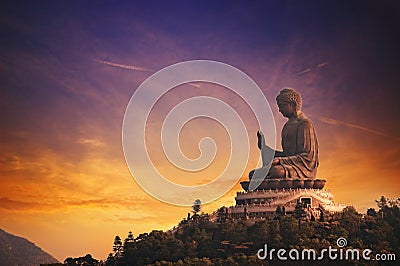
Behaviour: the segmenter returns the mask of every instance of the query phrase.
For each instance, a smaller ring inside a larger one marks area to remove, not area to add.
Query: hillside
[[[276,215],[262,219],[233,218],[221,208],[218,212],[217,218],[214,222],[208,214],[195,215],[189,219],[185,219],[172,230],[165,232],[155,230],[149,233],[143,233],[134,238],[131,232],[124,241],[116,235],[112,251],[105,262],[106,266],[140,265],[283,265],[276,256],[261,259],[256,255],[267,243],[269,251],[280,249],[298,251],[298,255],[283,263],[286,265],[364,265],[368,260],[383,259],[385,265],[396,265],[400,252],[399,246],[400,234],[399,226],[400,222],[400,210],[397,205],[390,205],[386,203],[386,199],[382,197],[378,204],[380,208],[378,212],[372,208],[365,214],[358,213],[354,207],[347,207],[342,212],[333,214],[328,217],[311,220],[307,219],[300,210],[293,215],[288,215],[277,211]],[[328,250],[331,246],[337,253],[340,248],[346,255],[346,249],[371,250],[372,254],[370,258],[346,257],[333,259],[321,250]],[[320,256],[317,263],[310,257],[300,257],[304,250],[315,249],[315,256]]]
[[[24,238],[10,234],[1,229],[0,230],[0,265],[4,265],[13,266],[13,265],[24,266],[39,265],[42,263],[48,263],[59,262],[53,257],[44,251],[33,243]]]

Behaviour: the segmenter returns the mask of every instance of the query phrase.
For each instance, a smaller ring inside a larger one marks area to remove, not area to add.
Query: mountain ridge
[[[30,266],[43,264],[50,263],[55,263],[59,261],[51,255],[43,250],[32,242],[25,238],[11,234],[0,228],[0,265],[6,265],[11,266],[15,265],[22,266]]]

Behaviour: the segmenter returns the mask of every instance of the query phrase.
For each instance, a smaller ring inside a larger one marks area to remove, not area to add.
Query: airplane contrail
[[[138,71],[143,71],[148,72],[152,71],[152,70],[145,68],[137,66],[131,65],[127,65],[115,63],[105,60],[97,60],[95,59],[96,62],[104,64],[115,67],[120,68],[131,70]]]
[[[330,118],[324,117],[318,117],[318,120],[324,123],[337,126],[340,125],[342,125],[358,129],[374,134],[381,136],[387,137],[391,137],[392,139],[392,136],[390,136],[384,133],[368,128],[354,124],[341,121]],[[396,137],[395,139],[397,139]]]
[[[328,64],[328,62],[323,62],[325,63],[321,63],[317,65],[317,68],[322,67]]]
[[[296,74],[296,76],[299,76],[306,73],[311,71],[313,69],[309,68],[307,69],[306,69]]]
[[[316,67],[311,67],[304,70],[296,74],[296,76],[299,76],[309,72],[325,66],[328,65],[329,62],[327,61],[322,63],[321,63],[315,66]]]

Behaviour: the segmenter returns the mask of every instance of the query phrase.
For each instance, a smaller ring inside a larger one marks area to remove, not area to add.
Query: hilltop
[[[271,265],[281,264],[276,255],[277,249],[296,249],[300,252],[305,249],[315,249],[319,257],[321,249],[345,249],[371,250],[371,263],[377,254],[385,254],[385,264],[396,265],[394,260],[398,260],[400,253],[400,228],[400,211],[398,206],[389,203],[383,196],[378,203],[379,210],[371,209],[365,214],[358,213],[354,207],[347,207],[341,212],[336,213],[330,216],[312,220],[308,219],[304,210],[298,209],[293,215],[288,215],[278,209],[275,215],[259,219],[250,219],[246,217],[237,218],[230,216],[222,207],[216,215],[196,214],[183,220],[174,229],[166,232],[155,230],[149,233],[140,234],[135,239],[130,232],[123,242],[119,236],[114,239],[113,251],[102,265],[233,265]],[[341,265],[365,264],[367,260],[331,260],[326,254],[318,263]],[[269,250],[275,249],[274,260],[261,260],[257,256],[257,252],[265,247],[266,243]],[[286,260],[284,265],[315,265],[316,261],[304,260],[300,257],[300,261]]]
[[[50,263],[54,263],[59,262],[54,257],[44,251],[33,243],[26,239],[18,236],[13,235],[4,231],[5,230],[0,229],[0,264],[3,265],[14,266],[12,265],[25,266],[36,266],[41,264]]]

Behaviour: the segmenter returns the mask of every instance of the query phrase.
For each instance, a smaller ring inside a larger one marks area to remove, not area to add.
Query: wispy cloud
[[[156,221],[158,218],[159,220],[159,216],[143,215],[134,214],[136,215],[134,216],[125,216],[115,215],[112,217],[106,217],[102,219],[103,221],[107,223],[111,223],[115,224],[117,222],[128,223],[132,224],[139,223],[148,223]]]
[[[361,130],[377,135],[381,136],[394,138],[393,136],[390,136],[382,132],[372,129],[358,125],[330,118],[324,117],[318,117],[318,120],[324,123],[336,126],[345,126],[358,129]],[[395,138],[396,139],[398,140],[398,138]]]
[[[328,65],[329,62],[327,62],[329,61],[318,64],[317,65],[303,70],[297,73],[296,76],[299,76],[307,73],[317,69],[325,66]]]
[[[150,203],[147,200],[139,197],[135,197],[126,195],[128,196],[117,198],[105,198],[101,197],[81,199],[75,198],[69,199],[65,197],[50,197],[42,196],[42,200],[34,199],[26,200],[14,199],[6,197],[0,197],[0,209],[12,211],[16,212],[21,211],[41,212],[46,211],[51,211],[55,209],[59,210],[61,209],[77,207],[84,208],[89,208],[114,209],[119,208],[133,210],[142,208]]]
[[[92,139],[82,138],[77,141],[80,144],[88,145],[96,147],[103,147],[105,145],[103,141],[96,139]]]
[[[108,65],[114,67],[120,68],[137,71],[151,72],[153,70],[146,68],[142,67],[133,65],[128,65],[116,63],[111,62],[107,60],[96,60],[96,59],[93,61],[103,64]]]
[[[0,167],[4,170],[2,171],[18,170],[22,169],[20,157],[14,154],[6,154],[0,157]]]

